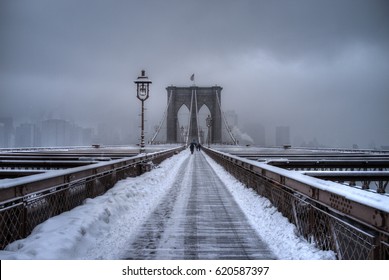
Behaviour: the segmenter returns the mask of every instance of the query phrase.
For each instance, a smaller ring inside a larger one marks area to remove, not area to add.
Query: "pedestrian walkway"
[[[188,153],[188,157],[182,166],[172,187],[155,210],[144,223],[127,250],[124,259],[274,259],[275,257],[248,222],[245,216],[224,184],[219,178],[206,159],[203,153],[197,151],[192,155]]]

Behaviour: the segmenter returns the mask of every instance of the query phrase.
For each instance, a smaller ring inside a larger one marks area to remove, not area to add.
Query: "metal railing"
[[[203,147],[205,152],[242,183],[251,188],[260,195],[267,198],[289,221],[295,225],[298,234],[315,245],[322,250],[331,250],[335,252],[338,259],[389,259],[389,213],[357,201],[353,201],[336,193],[323,189],[318,188],[313,184],[309,184],[310,180],[298,180],[292,175],[296,171],[288,171],[277,167],[256,163],[252,161]]]
[[[137,176],[145,172],[149,163],[158,164],[167,158],[184,149],[184,147],[179,147],[173,149],[105,162],[98,163],[87,166],[79,167],[29,176],[15,180],[11,180],[1,185],[0,192],[0,249],[4,249],[6,245],[18,239],[24,238],[30,234],[34,227],[46,220],[61,213],[72,209],[77,206],[81,205],[86,198],[92,198],[101,195],[114,186],[117,181],[129,177]]]

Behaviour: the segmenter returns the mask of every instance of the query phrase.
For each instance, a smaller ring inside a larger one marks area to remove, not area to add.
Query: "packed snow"
[[[190,152],[186,150],[166,160],[153,170],[135,178],[127,178],[120,181],[104,195],[91,199],[86,199],[84,204],[50,219],[37,226],[27,238],[13,242],[0,252],[0,259],[120,259],[125,248],[129,246],[129,242],[143,222],[153,211],[170,188],[172,188],[179,170],[185,159],[190,156]],[[335,259],[335,252],[319,250],[312,244],[297,236],[294,225],[289,223],[266,198],[260,196],[240,183],[210,158],[206,156],[207,160],[230,191],[254,228],[278,258],[287,260],[294,259],[304,260],[321,259]]]

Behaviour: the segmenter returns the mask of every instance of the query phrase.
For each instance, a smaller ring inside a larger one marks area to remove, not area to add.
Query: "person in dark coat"
[[[197,143],[191,142],[190,147],[191,154],[193,154],[196,144]]]
[[[196,147],[197,151],[200,151],[201,149],[201,145],[199,142]]]

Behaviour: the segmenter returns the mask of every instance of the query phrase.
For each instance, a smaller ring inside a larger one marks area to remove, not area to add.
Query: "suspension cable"
[[[227,131],[229,134],[234,144],[237,145],[237,141],[233,135],[228,125],[228,123],[226,119],[225,115],[221,108],[221,105],[217,90],[216,89],[216,94],[217,102],[219,106],[219,108],[221,112],[222,118],[226,127]]]
[[[164,112],[164,114],[161,120],[158,128],[151,140],[151,142],[152,144],[159,133],[163,124],[164,120],[166,120],[167,112],[170,105],[170,104],[172,97],[172,91],[171,89],[170,95],[168,101],[168,103]]]

